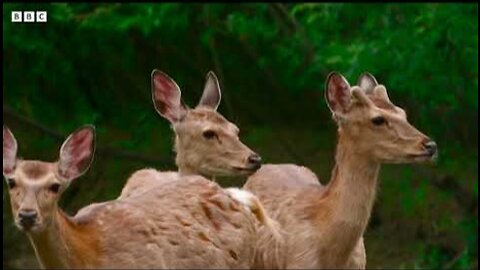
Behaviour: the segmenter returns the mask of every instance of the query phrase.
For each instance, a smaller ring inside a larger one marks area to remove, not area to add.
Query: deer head
[[[3,128],[3,174],[8,184],[11,206],[15,223],[18,228],[29,233],[38,233],[44,231],[52,222],[57,209],[57,203],[62,193],[72,181],[82,175],[89,167],[94,155],[94,145],[95,135],[93,126],[85,126],[80,128],[71,134],[61,146],[59,160],[53,163],[38,161],[22,160],[17,158],[17,142],[12,133],[5,125]]]
[[[224,176],[247,175],[256,171],[261,165],[261,157],[241,142],[238,136],[239,130],[237,126],[230,122],[217,112],[221,97],[221,93],[217,77],[213,72],[208,72],[203,93],[199,103],[194,109],[189,109],[181,100],[181,90],[172,78],[160,71],[154,70],[151,75],[152,83],[152,95],[155,108],[160,115],[170,121],[175,133],[175,149],[177,154],[176,162],[180,172],[196,173],[208,176]]]
[[[325,96],[326,101],[339,127],[340,138],[352,143],[357,152],[378,162],[395,163],[420,162],[434,159],[437,155],[437,146],[432,140],[419,131],[408,122],[405,111],[392,103],[389,99],[385,86],[379,85],[374,77],[368,73],[361,75],[356,86],[351,87],[346,79],[338,73],[332,73],[327,77]]]

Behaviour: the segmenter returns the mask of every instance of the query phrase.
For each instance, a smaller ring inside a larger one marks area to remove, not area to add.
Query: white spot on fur
[[[233,199],[246,206],[249,208],[253,207],[254,205],[254,195],[251,193],[247,191],[236,188],[227,188],[226,191],[230,194]]]

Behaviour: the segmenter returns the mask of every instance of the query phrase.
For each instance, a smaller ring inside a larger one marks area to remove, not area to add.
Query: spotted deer
[[[178,180],[179,174],[169,175],[171,181],[165,182],[162,188],[152,188],[124,198],[91,205],[82,209],[74,216],[67,215],[57,204],[65,189],[86,171],[93,159],[95,144],[95,134],[92,126],[86,126],[78,129],[69,136],[61,147],[58,162],[48,162],[17,159],[17,142],[11,131],[4,126],[3,131],[3,174],[8,184],[11,208],[16,226],[27,235],[34,249],[41,267],[67,269],[73,268],[92,269],[186,268],[205,269],[250,268],[253,262],[256,237],[255,211],[252,211],[250,192],[245,198],[242,192],[236,192],[237,198],[214,182],[197,175],[187,175]],[[238,202],[243,198],[246,202]]]
[[[176,163],[178,167],[178,172],[161,172],[154,169],[143,169],[136,172],[129,178],[121,193],[119,199],[142,193],[153,188],[161,188],[170,181],[177,180],[183,181],[183,178],[195,175],[215,178],[217,176],[233,176],[250,175],[261,167],[261,157],[240,141],[238,134],[240,129],[216,111],[221,101],[221,91],[217,77],[213,72],[208,72],[202,96],[197,106],[191,110],[182,102],[180,89],[175,81],[166,74],[158,70],[153,70],[151,75],[152,97],[154,107],[158,114],[169,121],[175,134],[175,141]],[[232,198],[248,208],[260,224],[259,229],[266,231],[261,235],[264,242],[282,243],[278,225],[268,215],[257,197],[246,191],[235,188],[227,188],[223,190],[230,194]]]
[[[176,82],[166,74],[158,70],[153,70],[151,75],[152,95],[153,104],[157,113],[170,122],[175,135],[174,149],[176,153],[176,164],[178,168],[178,173],[182,175],[202,175],[208,177],[250,175],[261,167],[261,157],[241,142],[238,137],[239,127],[225,119],[217,110],[221,100],[221,92],[218,80],[213,72],[208,72],[202,96],[197,106],[191,110],[181,101],[181,92]],[[134,173],[125,186],[121,196],[126,196],[137,189],[148,188],[168,180],[158,175],[155,169],[143,169]]]
[[[283,261],[276,261],[271,254],[274,249],[267,244],[258,243],[254,268],[312,268],[316,269],[351,268],[366,268],[366,255],[363,238],[374,202],[379,171],[382,163],[408,163],[429,161],[435,158],[437,154],[436,144],[409,123],[405,111],[392,103],[389,99],[385,86],[379,85],[374,77],[366,72],[361,76],[356,86],[351,87],[345,78],[337,73],[332,73],[327,77],[325,96],[326,102],[338,126],[338,141],[335,158],[335,163],[329,184],[323,187],[314,174],[306,168],[291,164],[265,165],[248,179],[243,187],[258,196],[269,213],[288,234],[285,239],[286,243],[281,252],[286,255]]]

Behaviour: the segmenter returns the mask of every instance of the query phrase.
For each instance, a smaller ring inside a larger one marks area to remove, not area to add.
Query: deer
[[[154,188],[162,188],[167,183],[177,180],[183,181],[183,177],[195,175],[213,179],[218,176],[249,176],[261,167],[261,157],[240,141],[239,136],[239,129],[236,125],[229,121],[217,111],[221,101],[221,88],[217,77],[213,71],[207,72],[204,88],[199,102],[192,110],[182,101],[180,87],[172,78],[162,71],[154,69],[151,74],[151,94],[155,111],[170,123],[175,135],[174,150],[176,154],[175,161],[179,172],[161,172],[152,168],[142,169],[133,173],[123,188],[119,199],[126,198]],[[257,220],[257,230],[262,230],[261,239],[265,242],[281,245],[282,241],[281,231],[276,222],[271,219],[258,198],[251,193],[234,187],[224,189],[234,199],[250,210]]]
[[[283,261],[275,261],[272,254],[274,248],[264,243],[258,242],[254,268],[347,269],[364,269],[366,265],[366,254],[363,238],[375,200],[377,181],[380,168],[383,163],[401,164],[434,161],[438,154],[436,143],[409,123],[405,111],[391,102],[385,86],[378,83],[374,76],[369,73],[362,74],[355,86],[351,87],[343,75],[333,72],[328,75],[326,82],[325,100],[338,127],[338,140],[335,157],[335,163],[329,183],[325,186],[321,185],[314,173],[304,167],[291,164],[265,164],[249,178],[243,187],[257,196],[272,218],[289,234],[285,236],[285,244],[281,253],[287,255]]]
[[[217,112],[221,99],[221,90],[218,79],[213,70],[207,73],[205,86],[199,102],[195,108],[191,109],[183,103],[179,86],[172,78],[162,71],[154,69],[151,74],[152,102],[157,113],[170,122],[172,128],[175,133],[174,151],[176,152],[176,163],[179,175],[200,175],[213,178],[217,176],[235,176],[250,175],[261,167],[261,157],[240,141],[238,136],[239,128]],[[163,184],[178,178],[175,172],[160,172],[152,168],[137,170],[127,181],[119,198],[127,197],[131,194],[141,190],[150,189],[154,186]],[[268,227],[278,238],[279,234],[276,231],[274,222],[269,217],[260,202],[255,196],[237,188],[227,188],[226,191],[239,201],[249,206],[260,222]]]
[[[60,149],[58,161],[48,162],[33,160],[24,160],[17,157],[18,147],[17,141],[8,127],[3,126],[3,174],[8,186],[11,209],[15,226],[26,234],[33,247],[39,263],[42,268],[68,269],[72,268],[89,269],[189,268],[204,269],[208,268],[227,269],[250,268],[253,262],[256,237],[256,217],[250,193],[241,191],[233,195],[214,182],[198,175],[189,175],[179,178],[178,174],[170,174],[170,181],[166,181],[161,188],[153,188],[122,198],[84,207],[74,216],[69,216],[58,205],[59,199],[68,186],[86,172],[92,162],[95,150],[95,131],[93,126],[89,125],[79,128],[67,137]]]
[[[240,129],[216,111],[221,102],[221,91],[218,79],[212,71],[207,73],[205,86],[199,102],[195,108],[191,109],[182,101],[180,88],[175,81],[162,71],[154,69],[151,74],[152,99],[156,112],[170,122],[172,128],[175,134],[174,150],[176,153],[175,162],[178,168],[178,175],[200,175],[214,179],[219,176],[240,176],[250,175],[261,167],[261,157],[240,141],[238,134]],[[169,181],[169,177],[160,176],[156,169],[142,169],[134,173],[128,180],[122,191],[121,198],[126,196],[138,189],[149,189],[154,185]]]

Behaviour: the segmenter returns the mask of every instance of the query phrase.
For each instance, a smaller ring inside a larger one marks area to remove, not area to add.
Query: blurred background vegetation
[[[432,268],[441,269],[478,268],[478,171],[478,4],[330,4],[322,3],[272,4],[59,4],[3,4],[3,122],[12,129],[19,143],[19,154],[25,158],[54,161],[64,137],[83,123],[94,123],[97,128],[98,151],[91,171],[68,188],[60,204],[70,215],[89,203],[116,198],[128,177],[134,170],[149,166],[164,170],[174,169],[172,145],[173,134],[167,122],[155,113],[150,97],[150,72],[155,68],[161,69],[177,81],[188,105],[194,106],[201,95],[206,73],[214,69],[220,80],[223,98],[219,111],[241,128],[241,140],[261,154],[266,163],[295,163],[310,167],[325,184],[330,177],[336,140],[336,129],[323,98],[324,85],[327,74],[334,70],[342,72],[353,85],[362,72],[369,71],[388,89],[391,100],[406,110],[413,125],[437,141],[441,153],[435,165],[386,165],[382,168],[378,197],[365,238],[369,268]],[[7,188],[3,186],[3,268],[30,268],[38,266],[28,239],[13,226]],[[10,13],[14,10],[48,10],[48,23],[10,23]],[[244,179],[221,179],[222,186],[242,186]]]

